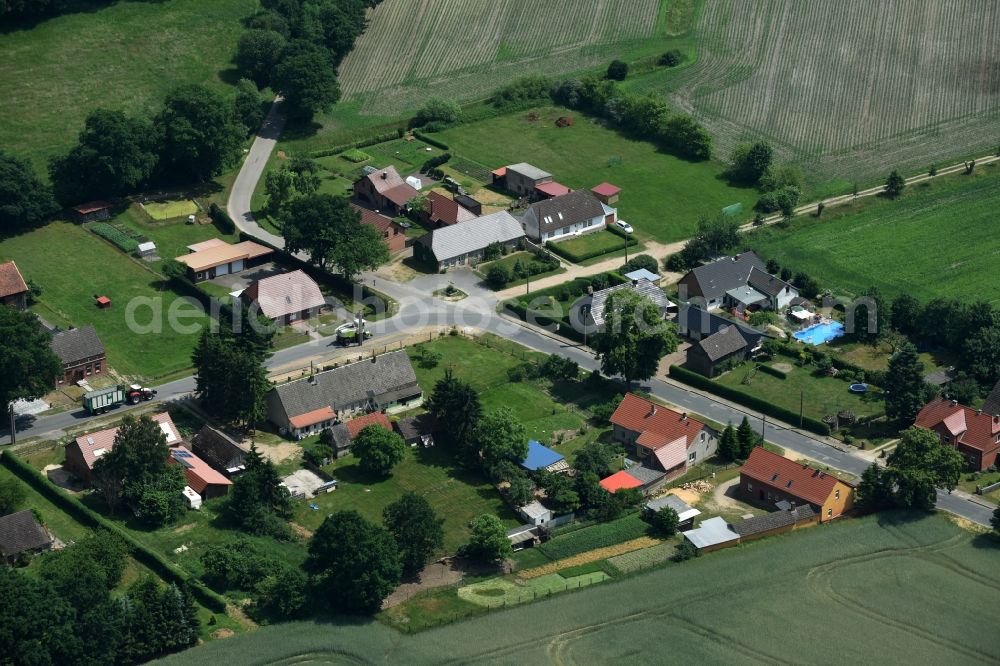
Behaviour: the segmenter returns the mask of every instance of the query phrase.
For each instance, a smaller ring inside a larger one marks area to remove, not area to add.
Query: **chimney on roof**
[[[632,286],[636,287],[637,285],[638,287],[639,280],[637,279],[633,279],[632,282]]]
[[[958,405],[958,401],[954,399],[952,399],[951,402],[951,406],[955,407],[956,406]]]
[[[680,419],[681,422],[683,422],[687,421],[687,413],[682,413]]]
[[[387,172],[383,171],[380,175],[381,179],[385,180],[386,178],[387,180]]]
[[[655,404],[651,404],[651,409],[649,413],[649,416],[653,416],[655,415],[657,410],[657,406]]]
[[[978,417],[979,416],[983,414],[982,409],[977,409],[976,413]]]

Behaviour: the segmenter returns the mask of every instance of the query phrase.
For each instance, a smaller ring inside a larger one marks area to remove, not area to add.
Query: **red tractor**
[[[126,391],[126,400],[128,404],[135,405],[142,401],[149,401],[153,399],[157,393],[156,390],[133,384],[128,387]]]

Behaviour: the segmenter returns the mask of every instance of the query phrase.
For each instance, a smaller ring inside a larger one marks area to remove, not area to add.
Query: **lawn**
[[[219,238],[230,243],[235,243],[239,240],[236,234],[223,233],[215,224],[200,224],[188,225],[183,218],[165,222],[151,221],[134,203],[114,220],[150,238],[157,245],[157,254],[164,260],[187,254],[187,246],[213,238]],[[152,266],[159,267],[159,262],[152,262]],[[148,213],[149,204],[145,205]]]
[[[190,367],[190,356],[201,326],[209,320],[204,313],[188,316],[196,310],[166,287],[158,274],[138,261],[130,258],[82,226],[61,222],[53,222],[41,228],[0,242],[0,258],[15,260],[25,278],[35,281],[42,289],[41,300],[32,309],[51,323],[64,327],[92,324],[107,350],[108,363],[121,373],[139,378],[153,379]],[[168,324],[170,307],[178,308],[185,316],[179,323],[197,326],[198,331],[183,333]],[[113,303],[109,309],[97,309],[94,304],[94,294],[108,296]],[[128,312],[131,304],[135,308],[133,321],[151,332],[130,331]],[[151,310],[161,313],[158,323]]]
[[[449,454],[439,448],[425,449],[407,449],[405,459],[393,469],[392,475],[387,478],[372,477],[360,469],[357,459],[351,456],[340,459],[325,470],[340,482],[337,490],[306,502],[297,502],[296,521],[310,530],[315,530],[331,512],[342,510],[355,510],[368,519],[381,524],[383,508],[408,492],[414,492],[427,498],[439,516],[444,519],[445,542],[444,553],[452,554],[469,539],[468,523],[475,517],[482,514],[500,515],[508,529],[521,523],[501,500],[498,492],[480,474],[459,469]],[[309,501],[320,506],[318,510],[309,509]]]
[[[977,168],[972,176],[954,175],[906,189],[900,201],[871,197],[848,206],[827,209],[821,218],[806,216],[795,218],[787,230],[773,227],[756,231],[744,239],[744,244],[796,271],[804,271],[836,293],[858,294],[875,284],[890,298],[906,292],[925,302],[936,297],[951,297],[971,301],[984,298],[997,303],[1000,285],[995,268],[995,255],[1000,252],[1000,239],[994,226],[1000,202],[1000,167],[989,165]]]
[[[620,218],[628,221],[636,230],[636,236],[666,242],[688,238],[695,232],[699,216],[716,214],[729,204],[740,203],[749,211],[758,196],[755,190],[730,186],[719,177],[725,167],[716,161],[690,162],[659,151],[649,142],[627,138],[577,113],[554,107],[536,108],[540,120],[528,121],[526,111],[450,128],[435,137],[447,144],[453,153],[493,167],[526,161],[553,174],[556,180],[572,188],[590,188],[606,180],[623,188],[617,205]],[[557,128],[554,120],[568,113],[576,120],[571,127]]]
[[[601,261],[608,258],[610,254],[624,255],[626,239],[610,231],[604,230],[603,231],[586,234],[563,240],[552,241],[547,245],[550,249],[554,247],[563,250],[575,263],[586,263],[590,260]],[[637,242],[634,237],[629,237],[628,254],[639,254],[645,249],[641,242]]]
[[[492,267],[496,265],[505,267],[508,271],[512,272],[517,262],[521,261],[522,265],[526,267],[530,265],[535,259],[533,254],[529,252],[515,252],[499,259],[481,264],[477,267],[476,271],[481,277],[485,278]],[[519,286],[527,282],[566,272],[566,269],[560,265],[553,270],[530,276],[530,278],[525,278],[513,280],[507,283],[504,288]]]
[[[32,160],[37,170],[44,174],[47,159],[66,151],[74,143],[87,114],[98,107],[124,110],[129,113],[154,114],[168,90],[182,83],[203,83],[228,93],[235,78],[231,61],[237,41],[244,30],[240,20],[257,9],[257,0],[168,0],[160,2],[118,2],[70,13],[38,23],[34,28],[0,33],[0,78],[4,83],[5,94],[0,104],[0,144],[8,151]]]
[[[191,200],[178,200],[174,201],[151,201],[147,202],[142,205],[147,214],[155,220],[164,220],[181,217],[186,217],[192,214],[196,214],[199,210],[198,206]]]
[[[834,414],[849,408],[858,416],[882,413],[884,408],[880,392],[874,391],[861,395],[849,393],[849,383],[840,379],[813,375],[811,367],[802,368],[794,366],[784,380],[759,371],[754,374],[749,384],[742,383],[753,367],[749,364],[744,364],[715,379],[719,383],[757,397],[797,413],[800,408],[800,397],[803,401],[805,416],[820,419],[825,415]]]
[[[669,646],[669,660],[678,663],[829,663],[832,655],[844,663],[869,663],[874,655],[890,655],[893,663],[979,664],[1000,661],[1000,642],[983,626],[995,624],[994,601],[1000,582],[995,562],[1000,550],[1000,542],[986,536],[973,536],[939,515],[894,516],[889,513],[815,527],[698,557],[617,582],[568,593],[407,637],[376,623],[338,622],[329,623],[301,622],[274,626],[167,658],[166,664],[286,663],[307,658],[315,662],[368,661],[373,653],[390,662],[404,660],[409,664],[441,663],[443,653],[456,663],[651,663],[663,660],[664,646]],[[425,611],[443,610],[437,621],[453,618],[458,604],[437,590]],[[434,620],[426,615],[421,620],[425,627]]]

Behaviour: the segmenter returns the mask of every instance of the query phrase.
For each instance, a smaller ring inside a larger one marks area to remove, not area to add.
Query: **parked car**
[[[630,234],[634,232],[633,228],[630,224],[623,220],[619,220],[615,222],[616,226],[625,232]]]

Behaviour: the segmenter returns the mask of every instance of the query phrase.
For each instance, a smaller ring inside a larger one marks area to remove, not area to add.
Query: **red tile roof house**
[[[51,347],[53,351],[61,360],[63,369],[63,376],[57,380],[56,386],[66,383],[72,383],[93,375],[99,375],[104,371],[106,360],[105,350],[93,327],[89,324],[79,328],[58,332],[53,335]]]
[[[689,466],[702,461],[714,454],[717,448],[717,435],[711,428],[687,415],[656,404],[631,393],[627,393],[610,419],[613,426],[612,438],[624,445],[628,454],[636,457],[644,466],[661,468],[667,475],[666,480],[680,475]]]
[[[240,299],[250,306],[257,305],[261,314],[281,325],[285,325],[317,316],[325,304],[325,300],[316,282],[301,270],[296,270],[291,272],[267,277],[251,283],[240,295]]]
[[[226,495],[232,482],[182,445],[177,445],[171,449],[167,464],[177,464],[183,467],[187,485],[206,501],[218,497]]]
[[[95,462],[113,448],[118,428],[114,427],[79,436],[67,445],[65,453],[65,468],[75,477],[88,487],[93,483],[92,473]],[[149,415],[153,420],[159,423],[165,435],[168,446],[180,445],[182,439],[169,414],[165,412]]]
[[[833,475],[789,459],[757,446],[740,469],[740,488],[743,494],[752,501],[772,508],[779,502],[795,505],[809,504],[819,516],[819,521],[824,522],[839,517],[853,506],[854,486]]]
[[[0,263],[0,304],[10,306],[22,311],[27,308],[27,300],[29,289],[18,268],[13,261]]]
[[[353,203],[350,205],[361,214],[361,224],[373,227],[380,235],[390,253],[401,252],[405,247],[406,239],[405,228],[393,219]]]
[[[377,211],[385,211],[393,215],[401,213],[409,202],[419,195],[419,191],[404,181],[393,165],[363,176],[354,183],[354,194],[359,200],[368,204]]]
[[[604,182],[590,189],[591,191],[603,203],[610,205],[617,203],[621,189],[613,184],[606,182]]]
[[[997,458],[1000,451],[1000,417],[964,406],[954,401],[938,398],[925,406],[917,415],[915,425],[935,432],[943,443],[955,448],[964,455],[970,470],[983,471],[997,464]]]
[[[477,217],[475,213],[463,207],[456,201],[438,192],[431,191],[427,196],[428,208],[425,214],[429,225],[433,228],[439,228],[473,220]]]

